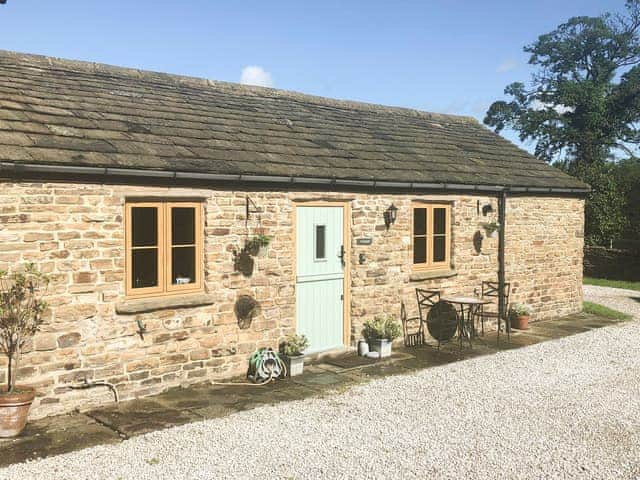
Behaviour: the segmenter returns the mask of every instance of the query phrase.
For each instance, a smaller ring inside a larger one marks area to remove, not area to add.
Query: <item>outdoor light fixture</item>
[[[396,208],[394,204],[391,204],[384,213],[384,218],[385,224],[387,229],[389,229],[391,225],[395,223],[397,215],[397,206]]]

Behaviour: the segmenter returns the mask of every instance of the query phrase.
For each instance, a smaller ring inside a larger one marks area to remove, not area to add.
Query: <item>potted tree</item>
[[[525,304],[515,303],[510,307],[509,314],[509,318],[511,327],[516,329],[523,330],[528,329],[528,324],[530,316],[532,312],[531,307]]]
[[[38,331],[43,321],[42,314],[46,308],[46,304],[42,299],[45,288],[49,281],[48,277],[37,270],[32,264],[28,264],[23,272],[10,273],[0,270],[0,350],[8,357],[7,378],[6,386],[0,388],[0,437],[12,437],[18,435],[23,429],[26,423],[29,410],[35,396],[34,389],[17,385],[17,375],[21,353],[26,341]]]
[[[365,322],[362,334],[369,344],[371,350],[378,353],[381,358],[390,357],[392,348],[392,342],[401,335],[401,329],[400,325],[392,315],[379,315],[374,318],[374,320]]]
[[[282,345],[282,351],[289,375],[290,376],[295,376],[303,374],[304,362],[304,356],[303,351],[309,346],[309,342],[306,336],[294,334],[289,336]]]

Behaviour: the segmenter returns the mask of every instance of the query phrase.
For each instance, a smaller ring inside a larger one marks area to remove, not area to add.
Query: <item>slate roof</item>
[[[47,57],[0,51],[0,162],[109,167],[228,174],[243,174],[386,181],[571,188],[588,188],[584,184],[539,160],[486,128],[472,118],[330,99],[277,90]]]

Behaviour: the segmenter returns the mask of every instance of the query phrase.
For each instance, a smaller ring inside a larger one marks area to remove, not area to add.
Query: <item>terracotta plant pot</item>
[[[528,329],[529,316],[519,316],[517,317],[512,317],[511,322],[511,327],[515,329],[521,330],[525,330]]]
[[[8,394],[5,390],[0,392],[0,438],[8,438],[18,436],[26,425],[29,410],[35,396],[35,390],[28,388],[24,388],[18,387],[16,392]]]

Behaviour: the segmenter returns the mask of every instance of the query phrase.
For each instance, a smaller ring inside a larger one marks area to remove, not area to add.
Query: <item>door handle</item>
[[[344,245],[341,245],[340,249],[340,253],[338,256],[340,259],[343,266],[345,265],[345,250]]]

